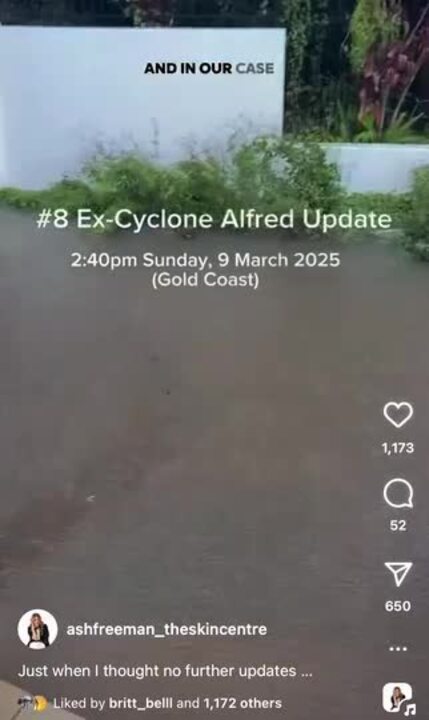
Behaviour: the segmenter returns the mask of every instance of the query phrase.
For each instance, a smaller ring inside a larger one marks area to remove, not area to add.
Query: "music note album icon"
[[[407,716],[416,714],[416,708],[415,704],[409,702],[413,700],[413,691],[412,687],[409,683],[401,682],[392,682],[384,685],[382,693],[382,703],[384,711],[391,713],[401,713],[405,711],[405,715]]]

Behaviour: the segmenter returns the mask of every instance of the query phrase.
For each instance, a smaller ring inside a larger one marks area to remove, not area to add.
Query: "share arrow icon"
[[[404,581],[409,572],[413,566],[413,562],[386,562],[385,565],[392,573],[394,577],[396,587],[400,587]]]

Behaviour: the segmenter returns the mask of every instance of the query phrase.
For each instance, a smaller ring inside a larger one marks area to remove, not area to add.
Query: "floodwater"
[[[414,685],[420,716],[427,717],[427,557],[429,361],[429,268],[382,244],[366,243],[353,247],[331,246],[343,255],[340,269],[263,271],[259,290],[152,290],[148,270],[70,269],[70,252],[106,249],[124,255],[154,248],[160,253],[237,251],[267,253],[297,249],[280,238],[224,236],[185,241],[171,235],[103,239],[67,231],[36,231],[33,217],[2,210],[0,249],[0,398],[2,473],[0,515],[0,678],[50,697],[221,697],[283,699],[282,711],[165,711],[152,714],[167,718],[289,717],[293,720],[359,720],[382,717],[381,688],[386,682],[409,682]],[[126,665],[209,665],[239,666],[273,664],[298,668],[298,678],[243,680],[16,680],[22,664]],[[267,624],[266,638],[218,639],[75,638],[66,636],[66,626],[86,621],[112,624],[191,622]],[[22,612],[39,607],[54,613],[60,626],[60,639],[47,651],[32,654],[16,638],[16,623]],[[415,485],[416,507],[411,511],[392,511],[381,500],[384,481],[405,476]],[[390,399],[407,399],[415,404],[415,418],[398,432],[383,419],[382,406]],[[384,561],[414,561],[414,569],[398,591]],[[382,457],[382,441],[414,440],[414,456]],[[412,600],[408,615],[384,612],[384,602],[390,599]],[[390,518],[408,518],[408,533],[390,533]],[[136,716],[130,711],[104,713],[115,720]],[[408,653],[390,653],[391,644],[408,646]],[[93,719],[101,713],[83,709],[76,714]]]

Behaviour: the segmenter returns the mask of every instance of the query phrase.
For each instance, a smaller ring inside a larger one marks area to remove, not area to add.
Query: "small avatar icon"
[[[17,704],[23,709],[30,708],[28,707],[33,707],[34,701],[33,702],[33,697],[27,696],[18,699],[18,703]]]
[[[416,706],[415,702],[411,702],[413,699],[413,689],[410,684],[403,682],[396,683],[388,683],[383,687],[382,698],[383,707],[386,712],[393,713],[402,713],[407,717],[411,715],[416,715]]]
[[[15,714],[11,720],[15,720],[23,711],[28,710],[32,710],[35,712],[42,712],[47,709],[48,705],[48,700],[44,696],[40,695],[36,695],[34,696],[24,696],[18,699],[17,703],[19,707],[19,709]]]
[[[38,712],[42,712],[47,709],[48,705],[48,701],[45,697],[40,695],[36,695],[33,699],[33,709]]]
[[[30,650],[45,650],[51,646],[56,641],[58,634],[58,624],[54,616],[46,610],[36,608],[24,613],[19,620],[17,628],[18,636],[22,643]]]

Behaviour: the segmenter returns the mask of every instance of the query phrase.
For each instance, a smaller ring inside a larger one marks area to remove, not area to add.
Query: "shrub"
[[[429,261],[429,166],[418,169],[415,173],[411,196],[409,212],[404,216],[404,231],[405,235],[403,243],[406,249],[421,260]]]
[[[294,142],[281,138],[262,138],[241,147],[232,157],[231,172],[231,182],[236,200],[241,207],[253,207],[260,212],[286,212],[294,207],[298,216],[304,207],[331,212],[340,206],[342,195],[338,171],[336,166],[327,162],[325,152],[319,144],[312,142]]]
[[[391,216],[393,221],[393,229],[400,230],[404,223],[404,219],[410,210],[411,202],[411,193],[380,193],[370,192],[368,193],[352,193],[348,195],[347,202],[348,207],[352,208],[356,213],[365,213],[374,212],[378,214],[387,214]]]
[[[235,189],[229,185],[226,166],[211,156],[203,159],[193,158],[179,163],[168,172],[168,186],[164,206],[168,207],[171,211],[196,213],[197,214],[210,213],[216,223],[220,221],[226,208],[235,204]]]
[[[100,155],[95,158],[84,167],[83,174],[83,180],[90,188],[102,212],[112,212],[116,209],[126,207],[133,211],[140,212],[151,211],[155,212],[160,210],[163,205],[165,189],[165,171],[144,158],[133,154],[126,154],[117,156]]]
[[[21,209],[40,209],[40,193],[36,191],[22,190],[10,187],[0,188],[0,203]]]
[[[97,199],[94,193],[88,185],[84,181],[64,179],[47,189],[39,191],[23,190],[12,188],[6,188],[0,189],[0,202],[17,208],[24,209],[38,210],[45,206],[55,208],[62,208],[74,213],[80,208],[85,207],[90,207],[97,211],[98,208]]]
[[[0,191],[0,199],[11,205],[33,209],[44,207],[63,208],[74,214],[78,208],[89,208],[112,217],[118,209],[127,208],[134,212],[159,212],[164,208],[169,212],[211,214],[216,224],[221,219],[227,209],[252,208],[261,213],[274,212],[286,212],[294,207],[297,218],[304,207],[317,208],[330,213],[339,207],[342,195],[336,166],[328,163],[323,149],[316,143],[289,141],[283,138],[265,137],[249,143],[232,152],[224,163],[211,157],[191,158],[168,167],[162,167],[136,154],[126,154],[118,156],[100,155],[86,165],[79,179],[66,179],[43,191],[31,192],[8,189]]]
[[[385,0],[357,0],[350,22],[350,29],[351,41],[350,56],[352,67],[356,73],[360,73],[363,69],[368,52],[376,45],[394,41],[400,37],[403,30],[403,23],[401,15],[401,4],[396,0],[392,0],[389,5]]]
[[[80,180],[64,179],[44,191],[38,192],[39,200],[39,204],[45,205],[49,199],[49,207],[54,208],[63,208],[72,213],[76,213],[79,208],[93,208],[95,211],[99,209],[96,195],[86,183]]]

